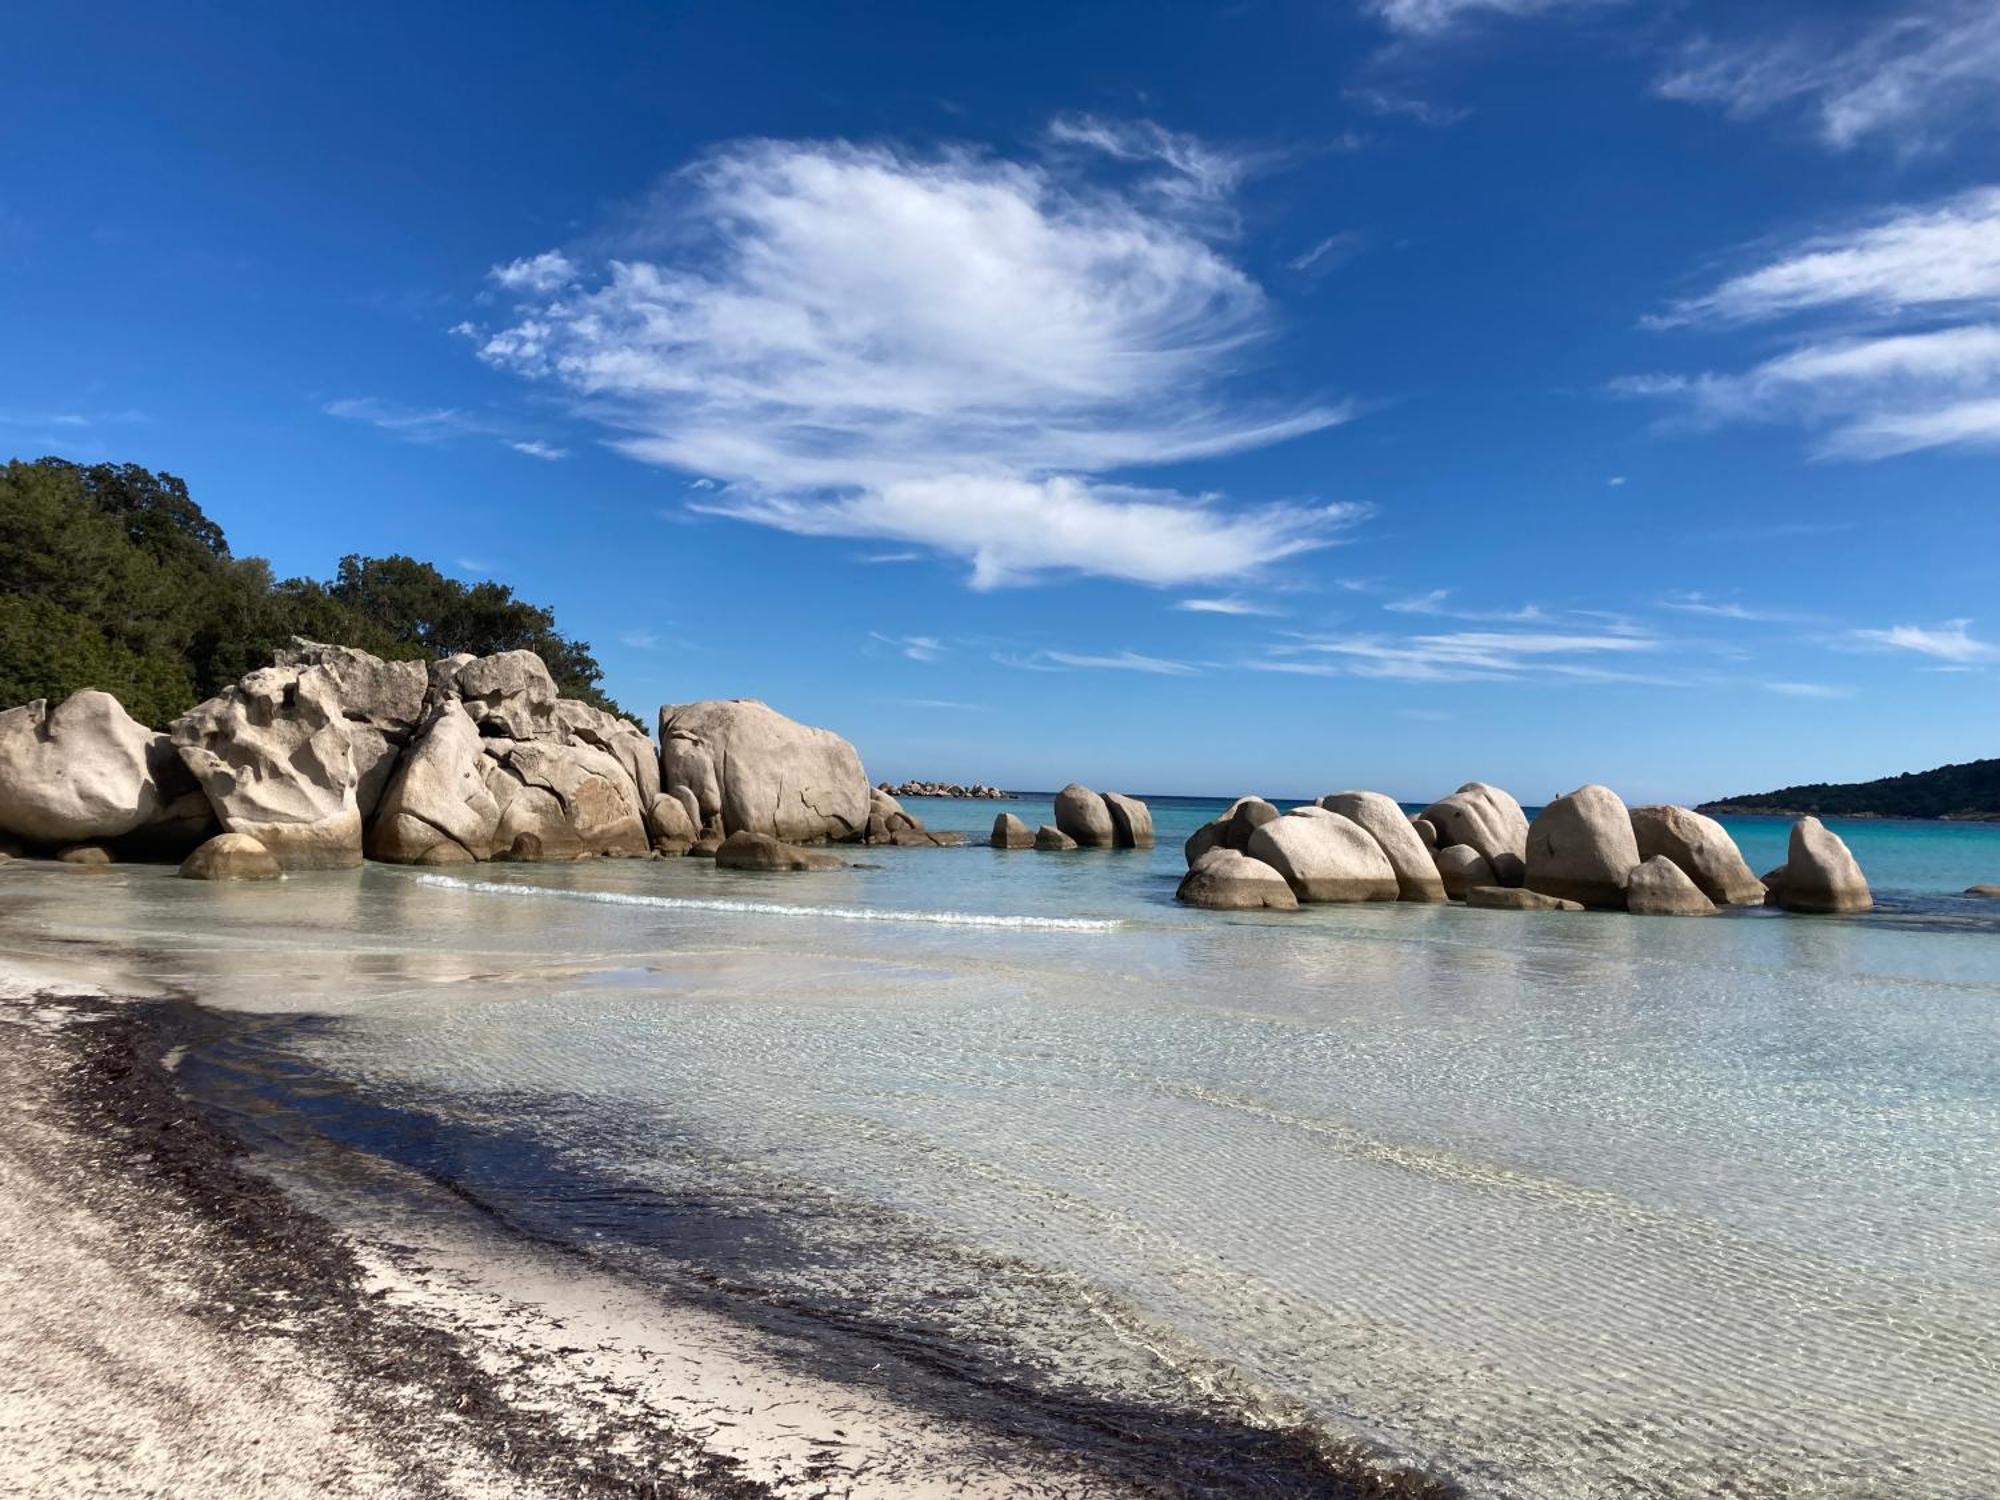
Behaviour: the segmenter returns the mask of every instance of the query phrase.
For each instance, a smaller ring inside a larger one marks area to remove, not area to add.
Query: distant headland
[[[1014,800],[1017,794],[988,784],[964,784],[940,781],[908,780],[894,785],[886,781],[879,784],[878,789],[893,797],[913,797],[985,800]]]
[[[1732,797],[1702,804],[1699,810],[1710,815],[1762,815],[1922,819],[2000,822],[2000,757],[1952,765],[1859,783],[1798,785],[1764,793]]]

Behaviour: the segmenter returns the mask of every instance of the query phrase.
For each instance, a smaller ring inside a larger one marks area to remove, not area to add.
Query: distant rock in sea
[[[877,789],[895,797],[918,797],[944,799],[995,800],[1015,800],[1016,794],[985,783],[965,784],[937,781],[907,780],[899,784],[879,783]]]

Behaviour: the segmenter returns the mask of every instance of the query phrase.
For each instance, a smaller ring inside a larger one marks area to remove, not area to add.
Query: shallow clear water
[[[1815,920],[1755,911],[1695,922],[1384,906],[1233,916],[1175,908],[1179,840],[1218,805],[1155,803],[1164,846],[1153,854],[857,850],[863,870],[765,877],[684,861],[311,875],[271,888],[214,889],[147,870],[0,869],[0,940],[15,950],[76,937],[138,945],[146,973],[244,1009],[332,1018],[270,1025],[246,1045],[349,1082],[373,1105],[444,1115],[397,1145],[531,1225],[630,1264],[910,1328],[1046,1382],[1311,1422],[1498,1495],[1984,1495],[2000,1486],[2000,909],[1952,893],[2000,874],[2000,829],[1874,824],[1841,827],[1885,900],[1876,916]],[[1040,822],[1045,805],[914,804],[932,826],[982,828],[1003,808]],[[335,1134],[367,1135],[348,1096],[319,1084],[298,1102]],[[1754,867],[1779,862],[1786,825],[1750,820],[1736,830]]]

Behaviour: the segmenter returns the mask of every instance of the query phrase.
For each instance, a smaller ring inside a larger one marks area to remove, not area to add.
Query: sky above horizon
[[[239,552],[326,577],[343,554],[405,552],[515,587],[592,645],[626,706],[750,695],[851,737],[876,775],[1284,797],[1366,786],[1418,801],[1477,777],[1536,802],[1590,780],[1639,800],[1692,800],[2000,755],[2000,8],[1989,3],[1600,0],[1238,0],[1217,4],[735,4],[17,6],[0,74],[0,457],[129,461],[181,475]]]

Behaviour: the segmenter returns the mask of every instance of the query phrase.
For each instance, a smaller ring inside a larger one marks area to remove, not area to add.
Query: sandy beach
[[[1116,1495],[1136,1492],[1067,1460],[903,1411],[872,1394],[795,1373],[743,1327],[491,1230],[417,1180],[388,1181],[379,1162],[331,1173],[302,1194],[279,1189],[229,1136],[192,1112],[173,1086],[171,1029],[190,1014],[184,1003],[113,996],[96,984],[16,967],[0,978],[0,1078],[13,1112],[0,1160],[0,1494],[351,1496],[652,1495]]]

